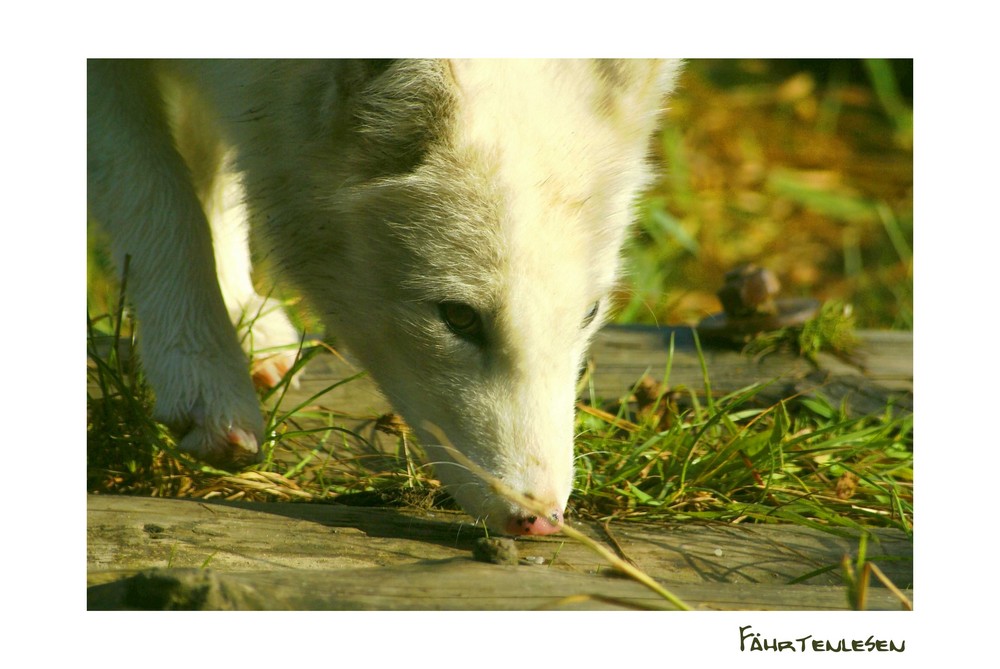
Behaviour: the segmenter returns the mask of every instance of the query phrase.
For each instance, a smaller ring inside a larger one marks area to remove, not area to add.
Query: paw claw
[[[278,386],[293,367],[296,361],[297,354],[284,353],[254,359],[252,366],[252,377],[255,387],[262,389],[269,389]],[[300,372],[291,379],[290,384],[291,388],[298,388]]]
[[[231,428],[226,436],[228,443],[235,447],[252,454],[257,454],[259,449],[257,438],[252,434],[240,428]]]
[[[181,440],[179,445],[182,450],[213,466],[223,469],[239,469],[257,462],[261,459],[260,439],[254,432],[238,427],[231,427],[226,431],[215,432],[201,425],[190,430]]]

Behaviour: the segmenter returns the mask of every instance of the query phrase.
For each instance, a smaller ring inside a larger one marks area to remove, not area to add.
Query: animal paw
[[[254,396],[253,403],[248,402],[243,411],[221,408],[221,402],[211,407],[218,412],[212,416],[200,397],[186,419],[173,418],[164,420],[180,438],[179,445],[180,449],[207,463],[220,468],[236,470],[261,460],[264,428],[259,407]]]
[[[194,353],[174,351],[164,356],[162,348],[147,349],[144,361],[148,379],[156,395],[154,417],[169,426],[178,439],[180,449],[203,461],[224,469],[236,469],[260,460],[265,431],[260,401],[247,372],[246,358],[238,346],[231,329],[228,337],[219,337],[213,356],[203,349]],[[203,337],[201,341],[211,342],[212,337]]]
[[[266,389],[277,387],[294,366],[297,358],[297,352],[290,353],[285,352],[271,355],[255,355],[251,364],[251,373],[254,384],[257,388]],[[291,387],[298,388],[300,372],[297,372],[290,382]]]
[[[227,470],[240,469],[260,461],[261,455],[260,438],[251,431],[234,426],[220,432],[202,427],[191,428],[181,440],[179,445],[182,450],[190,453],[205,463]]]
[[[253,295],[244,306],[240,329],[241,336],[245,350],[252,356],[252,374],[255,385],[264,388],[276,387],[293,367],[297,359],[300,343],[299,333],[289,321],[280,302],[274,299]],[[298,373],[291,381],[293,387],[298,387]]]

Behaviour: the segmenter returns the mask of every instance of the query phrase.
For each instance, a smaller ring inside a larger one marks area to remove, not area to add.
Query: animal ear
[[[620,123],[626,122],[629,129],[641,135],[647,133],[665,106],[667,98],[672,91],[682,67],[681,60],[622,59],[601,59],[594,61],[599,83],[599,90],[595,101],[600,112],[613,118]]]
[[[597,59],[595,63],[601,78],[607,87],[613,89],[619,94],[664,97],[671,92],[682,66],[682,61],[674,59],[659,60],[655,59]]]
[[[395,59],[358,59],[342,61],[342,70],[340,74],[341,85],[350,93],[356,92],[363,89],[391,68],[396,61]]]
[[[309,114],[301,120],[300,126],[308,129],[311,137],[327,137],[346,132],[352,123],[354,109],[368,87],[394,65],[394,60],[358,59],[334,59],[325,61],[317,61],[300,83],[297,96],[298,102],[293,108]]]

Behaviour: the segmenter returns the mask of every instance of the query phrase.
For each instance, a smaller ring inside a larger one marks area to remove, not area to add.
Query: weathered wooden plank
[[[151,609],[254,610],[506,610],[596,610],[673,609],[670,603],[635,582],[611,576],[593,576],[548,570],[543,567],[528,568],[482,564],[461,557],[402,566],[368,569],[238,572],[223,573],[210,569],[161,569],[111,580],[88,588],[89,610]],[[755,584],[708,584],[671,585],[670,591],[695,610],[847,610],[847,599],[844,587],[804,585],[780,587]],[[867,610],[901,610],[900,601],[884,589],[869,590]]]
[[[632,601],[632,605],[663,606],[662,602],[645,600],[646,592],[622,589],[620,579],[609,579],[609,565],[582,545],[559,536],[519,539],[520,566],[513,569],[526,585],[508,588],[504,569],[493,565],[454,567],[471,562],[472,547],[483,531],[465,523],[462,514],[310,504],[216,503],[187,500],[90,495],[88,499],[88,585],[94,588],[150,568],[213,568],[232,581],[240,592],[249,588],[273,608],[535,608],[581,592]],[[837,608],[847,603],[836,570],[818,573],[801,585],[789,586],[790,581],[838,564],[843,555],[856,552],[856,540],[802,527],[697,525],[657,526],[618,522],[610,527],[614,540],[627,557],[652,577],[672,586],[699,586],[690,591],[695,602],[715,608]],[[904,589],[912,586],[912,544],[901,532],[876,531],[877,542],[867,552],[892,581]],[[95,606],[124,605],[120,588],[93,589]],[[579,523],[577,527],[599,541],[608,539],[602,528]],[[875,588],[875,601],[897,609],[883,589]],[[573,606],[603,608],[598,600],[586,600]],[[312,585],[297,595],[295,583]],[[246,606],[260,609],[253,598]],[[324,594],[308,594],[325,587]],[[297,576],[280,576],[288,570]]]
[[[699,392],[704,392],[706,370],[714,395],[725,395],[757,383],[771,383],[759,396],[769,402],[796,395],[823,392],[838,401],[846,398],[850,409],[859,415],[871,413],[874,399],[881,404],[875,410],[880,411],[891,401],[908,410],[912,410],[912,337],[910,333],[867,331],[858,333],[861,344],[854,364],[827,354],[817,355],[818,367],[805,358],[782,351],[760,356],[748,355],[735,348],[722,347],[704,342],[700,357],[690,328],[665,328],[634,326],[610,326],[601,331],[590,351],[594,363],[593,388],[595,397],[605,400],[620,398],[645,373],[662,382],[670,360],[668,384],[673,387],[684,386]],[[845,385],[850,391],[838,390],[837,384]],[[671,338],[674,346],[672,356],[670,350]]]

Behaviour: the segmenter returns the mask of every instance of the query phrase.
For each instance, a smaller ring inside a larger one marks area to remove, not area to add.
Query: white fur
[[[119,253],[132,255],[129,283],[141,326],[144,366],[157,395],[157,415],[187,433],[182,445],[205,458],[226,461],[256,450],[262,434],[260,414],[232,324],[248,311],[265,310],[251,331],[257,348],[296,343],[295,333],[272,303],[253,292],[244,221],[252,221],[280,274],[301,290],[334,333],[365,364],[399,411],[418,432],[445,486],[470,514],[500,532],[545,533],[559,526],[573,482],[573,389],[588,342],[606,314],[635,195],[649,177],[645,157],[658,113],[679,69],[676,62],[503,61],[403,62],[386,67],[342,62],[187,61],[168,64],[91,62],[88,78],[88,169],[92,213],[110,228]],[[455,447],[489,473],[551,511],[547,522],[495,494],[478,476],[457,463],[426,428],[427,423],[439,427]],[[469,304],[482,317],[482,341],[459,336],[443,322],[439,304]],[[184,105],[205,112],[186,124],[173,115],[172,135],[159,97],[167,81],[193,93]],[[190,147],[183,162],[171,143],[198,147],[200,137],[215,168],[201,171]],[[270,379],[290,362],[279,357]],[[583,320],[596,302],[599,314],[587,323]]]

